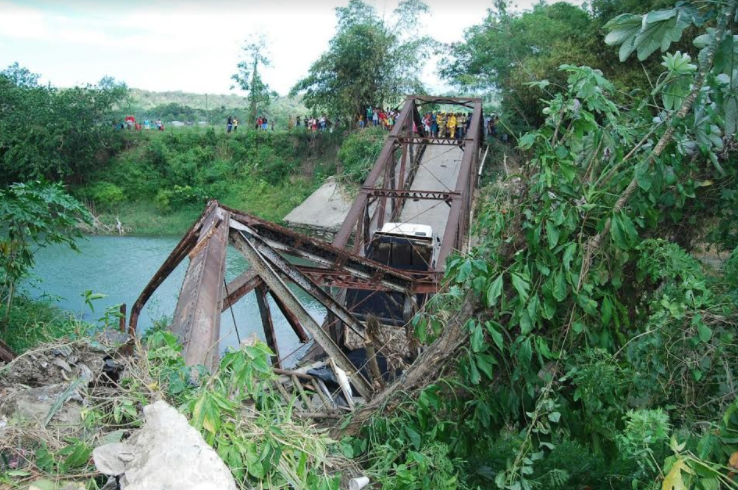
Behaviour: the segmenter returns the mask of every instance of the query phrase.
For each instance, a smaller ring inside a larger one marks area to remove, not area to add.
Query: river
[[[25,290],[33,297],[50,297],[61,307],[88,321],[96,321],[108,307],[122,303],[127,304],[129,311],[139,294],[178,242],[179,237],[138,237],[90,236],[76,242],[80,252],[76,252],[65,246],[51,246],[38,250],[32,279],[25,284]],[[251,292],[234,306],[235,325],[230,311],[226,309],[221,318],[221,351],[238,345],[238,334],[242,340],[253,333],[265,340],[255,296]],[[172,273],[151,298],[142,313],[138,323],[140,333],[150,328],[155,321],[173,315],[187,265],[187,259]],[[307,346],[302,346],[275,303],[269,298],[280,354],[284,357],[297,350],[295,354],[285,360],[284,365],[290,367],[297,361]],[[227,253],[226,279],[231,281],[247,268],[247,262],[230,246]],[[320,323],[325,316],[325,309],[307,294],[292,285],[292,289],[313,317]],[[94,301],[94,312],[84,306],[82,295],[86,290],[106,294],[104,298]]]

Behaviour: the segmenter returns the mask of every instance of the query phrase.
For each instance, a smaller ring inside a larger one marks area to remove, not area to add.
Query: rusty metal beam
[[[216,205],[205,219],[195,252],[190,261],[177,304],[171,329],[179,338],[183,346],[183,356],[187,365],[203,365],[212,370],[216,368],[219,360],[220,321],[223,297],[222,293],[225,271],[225,263],[229,226],[229,213]]]
[[[202,214],[191,228],[183,237],[162,265],[152,277],[139,296],[131,309],[131,315],[129,321],[129,334],[135,337],[138,319],[141,311],[151,296],[156,290],[187,255],[197,243],[197,237],[201,230],[205,220],[218,205],[217,201],[210,201]]]
[[[256,289],[257,306],[258,306],[267,344],[275,355],[272,358],[272,367],[281,368],[280,361],[281,356],[280,355],[270,309],[267,299],[267,289],[264,285],[260,285]]]
[[[314,283],[296,267],[291,264],[278,253],[257,236],[243,232],[238,232],[249,241],[263,257],[279,272],[289,279],[319,302],[330,312],[343,322],[358,335],[363,338],[365,329],[364,325],[360,322],[343,306],[338,302],[329,294]]]
[[[308,342],[310,339],[304,329],[296,315],[291,312],[280,298],[269,291],[270,295],[277,305],[283,315],[302,344]]]
[[[373,197],[397,198],[417,200],[441,200],[449,203],[456,198],[460,197],[460,193],[454,191],[432,190],[408,190],[396,189],[368,188],[365,187],[361,190]]]
[[[365,280],[340,271],[329,269],[304,266],[297,266],[298,270],[310,278],[311,281],[322,287],[333,287],[377,291],[388,292],[392,290],[385,287],[370,280]],[[436,293],[439,289],[439,283],[443,274],[440,272],[425,272],[427,273],[418,274],[413,286],[412,293],[421,294]]]
[[[431,137],[423,137],[414,136],[410,137],[399,137],[397,140],[398,143],[403,144],[429,144],[434,145],[455,146],[459,146],[463,147],[464,144],[462,140],[453,139],[449,138]]]
[[[226,295],[223,301],[222,311],[224,311],[233,305],[250,292],[264,283],[254,270],[249,269],[245,272],[226,285]]]
[[[286,307],[296,315],[302,325],[306,327],[316,341],[335,362],[339,367],[345,371],[360,394],[367,400],[371,399],[373,392],[368,382],[363,376],[353,365],[340,348],[318,324],[282,280],[262,254],[256,249],[254,245],[237,230],[233,230],[230,234],[232,243],[244,256],[252,268],[256,269],[259,275],[275,296],[279,297],[284,303]]]
[[[466,148],[462,157],[459,174],[454,191],[460,195],[461,199],[455,199],[452,203],[445,229],[437,263],[439,267],[443,267],[448,256],[453,249],[463,250],[465,246],[464,236],[467,230],[467,218],[474,186],[473,177],[478,156],[481,133],[480,129],[483,123],[481,99],[475,99],[472,115],[472,120],[466,140]]]
[[[309,260],[323,266],[337,269],[365,279],[372,279],[380,282],[389,289],[400,292],[411,290],[413,286],[412,276],[407,273],[342,249],[337,248],[319,240],[292,231],[252,216],[223,206],[231,213],[231,228],[257,235],[270,246],[282,252]]]

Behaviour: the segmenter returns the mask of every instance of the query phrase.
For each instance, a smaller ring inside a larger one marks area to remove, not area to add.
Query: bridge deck
[[[411,190],[440,191],[454,191],[458,179],[463,151],[457,146],[435,145],[428,145],[426,149],[414,179]],[[431,226],[442,242],[451,207],[446,202],[439,200],[406,200],[399,217],[401,222],[426,224]]]

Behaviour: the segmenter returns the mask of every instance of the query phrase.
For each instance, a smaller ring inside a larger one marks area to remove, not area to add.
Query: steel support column
[[[187,365],[201,364],[212,370],[216,368],[219,362],[220,321],[222,308],[225,260],[229,226],[229,213],[216,206],[207,217],[187,270],[175,311],[171,331],[177,335],[183,346],[183,356]]]

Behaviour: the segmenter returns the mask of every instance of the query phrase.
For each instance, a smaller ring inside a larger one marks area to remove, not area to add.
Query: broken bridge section
[[[365,346],[367,354],[377,347],[374,335],[376,319],[364,315],[360,320],[346,301],[346,291],[362,291],[385,298],[404,297],[412,316],[419,306],[415,298],[426,298],[439,290],[446,257],[454,250],[462,251],[466,248],[483,131],[482,99],[423,97],[408,97],[378,159],[331,244],[296,232],[212,201],[149,282],[131,309],[129,332],[135,334],[140,312],[155,290],[185,258],[190,258],[171,328],[183,344],[183,355],[188,365],[203,365],[212,371],[219,363],[220,315],[250,292],[255,292],[267,343],[275,354],[271,361],[276,373],[288,376],[308,408],[299,379],[313,379],[315,391],[322,398],[332,399],[320,380],[302,372],[282,370],[279,347],[267,298],[271,297],[301,342],[315,341],[320,351],[326,355],[338,378],[346,375],[356,390],[367,401],[384,385],[373,355],[359,368],[349,359],[343,329]],[[367,258],[375,232],[387,222],[422,222],[424,215],[437,233],[439,256],[427,270],[401,270]],[[425,104],[457,106],[471,111],[471,124],[463,139],[435,138],[425,134],[419,110]],[[299,287],[326,308],[329,317],[320,326],[295,296],[287,284]],[[225,281],[227,245],[232,245],[249,263],[251,268],[229,283]],[[302,258],[309,265],[294,265],[288,257]],[[346,386],[342,386],[348,405],[352,405]],[[283,393],[284,387],[277,382],[277,388]]]

